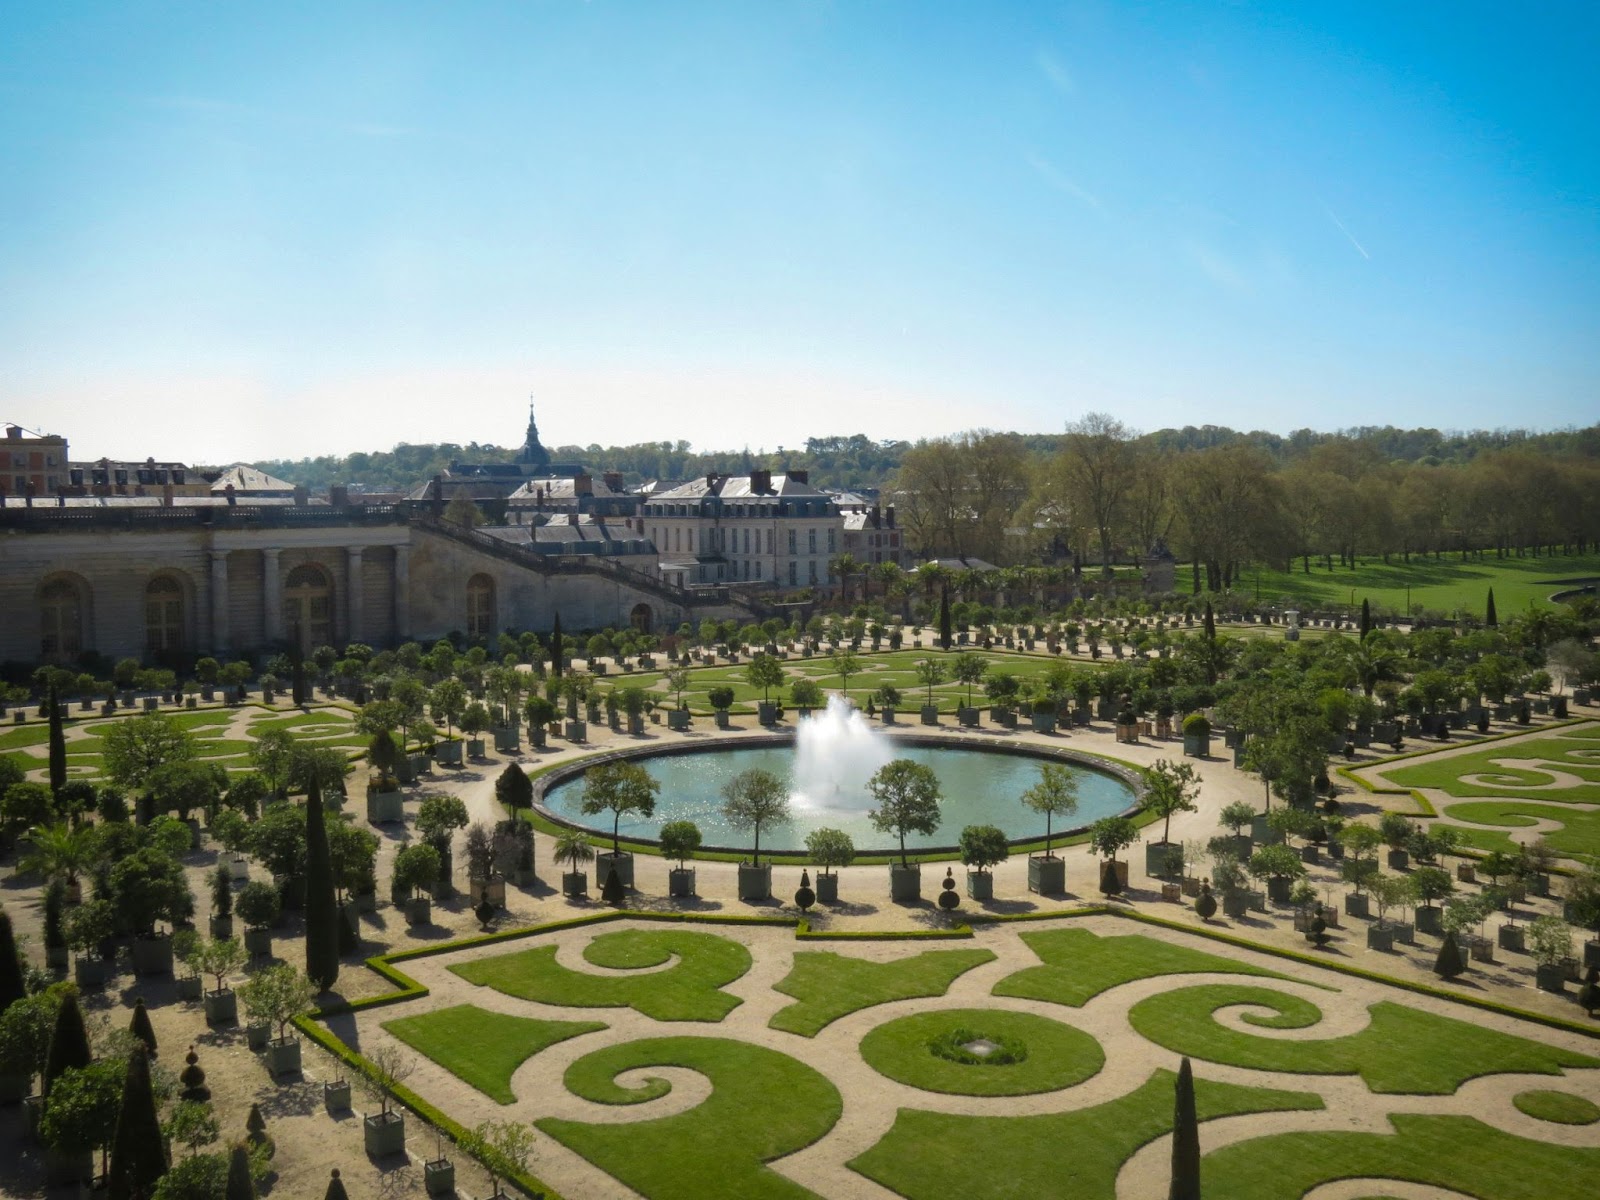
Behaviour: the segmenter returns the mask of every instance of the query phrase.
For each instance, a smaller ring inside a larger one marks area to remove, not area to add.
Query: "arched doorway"
[[[41,629],[41,657],[45,662],[62,663],[75,661],[84,651],[84,616],[87,605],[83,592],[73,579],[57,578],[47,581],[41,588],[39,594]]]
[[[633,607],[630,614],[630,623],[636,632],[647,634],[651,632],[653,615],[649,604],[641,602]]]
[[[317,564],[303,564],[290,571],[284,586],[284,628],[291,642],[306,656],[322,645],[331,645],[333,640],[332,605],[332,585],[327,572]]]
[[[183,589],[179,581],[169,575],[157,575],[147,584],[145,598],[146,654],[151,660],[159,660],[182,651],[184,647],[184,630],[185,622]]]
[[[468,581],[466,591],[466,605],[467,611],[466,632],[470,640],[487,640],[495,634],[495,589],[493,580],[487,575],[481,573],[472,576]]]

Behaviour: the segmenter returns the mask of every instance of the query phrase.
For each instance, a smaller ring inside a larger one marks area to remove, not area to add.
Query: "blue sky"
[[[516,442],[531,392],[550,444],[686,439],[703,448],[795,446],[820,433],[914,438],[983,426],[1049,432],[1089,410],[1111,411],[1138,429],[1205,422],[1274,430],[1388,423],[1452,428],[1589,424],[1600,412],[1600,5],[1442,4],[515,3],[497,4],[12,4],[0,20],[0,417],[68,434],[75,454],[218,461],[384,448],[398,441]]]

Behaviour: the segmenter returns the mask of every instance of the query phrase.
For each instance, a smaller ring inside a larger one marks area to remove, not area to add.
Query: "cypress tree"
[[[952,641],[948,585],[941,588],[941,596],[939,616],[939,644],[942,650],[949,651]]]
[[[1208,599],[1205,604],[1203,619],[1203,632],[1207,641],[1214,641],[1216,636],[1214,612],[1212,602]]]
[[[168,1169],[164,1137],[151,1085],[149,1061],[144,1046],[137,1045],[129,1061],[110,1157],[108,1200],[150,1200],[158,1182]]]
[[[1203,633],[1206,651],[1206,676],[1208,686],[1215,686],[1217,679],[1217,674],[1215,649],[1216,637],[1214,610],[1209,598],[1205,604],[1203,619]]]
[[[1113,861],[1108,859],[1103,863],[1100,882],[1100,890],[1108,897],[1121,894],[1123,887]]]
[[[605,903],[620,907],[625,901],[625,890],[621,882],[614,863],[608,865],[607,875],[602,888],[601,898]]]
[[[1488,590],[1486,613],[1486,625],[1492,628],[1497,627],[1498,623],[1493,589],[1491,586]]]
[[[554,615],[553,627],[550,640],[551,668],[552,677],[560,677],[562,673],[562,665],[563,643],[561,621],[558,610]]]
[[[323,990],[331,989],[339,976],[339,914],[336,907],[330,855],[324,819],[320,780],[312,780],[308,789],[306,810],[307,832],[306,877],[306,975]]]
[[[331,1173],[331,1177],[324,1196],[324,1200],[348,1200],[348,1195],[340,1177],[340,1171],[335,1167]]]
[[[1184,1057],[1176,1081],[1174,1123],[1169,1200],[1200,1200],[1200,1148],[1192,1071],[1189,1058]]]
[[[241,1144],[235,1144],[231,1150],[225,1194],[225,1200],[257,1200],[257,1194],[249,1168],[248,1150]]]
[[[158,1053],[157,1042],[143,998],[138,997],[129,1028],[131,1033],[144,1043],[151,1057],[156,1057]]]
[[[23,999],[26,995],[26,986],[9,913],[0,907],[0,1013],[4,1012],[13,1002]]]
[[[1577,1004],[1593,1019],[1600,1006],[1600,967],[1591,966],[1586,974],[1584,983],[1577,996]]]
[[[1361,611],[1360,626],[1360,640],[1365,641],[1372,628],[1370,602],[1368,598],[1363,598]]]
[[[1440,948],[1433,968],[1436,974],[1445,979],[1453,979],[1463,973],[1466,968],[1461,956],[1460,949],[1454,932],[1447,932]]]
[[[59,799],[60,793],[67,781],[67,763],[63,724],[57,686],[52,682],[46,694],[49,712],[48,759],[48,776],[50,789],[53,797]]]
[[[66,1070],[87,1067],[93,1058],[81,1010],[75,993],[68,993],[57,1009],[56,1020],[48,1050],[41,1092],[47,1097],[52,1085]]]
[[[497,799],[514,815],[519,808],[531,806],[533,787],[526,774],[518,763],[512,762],[504,770],[496,780],[495,790]]]

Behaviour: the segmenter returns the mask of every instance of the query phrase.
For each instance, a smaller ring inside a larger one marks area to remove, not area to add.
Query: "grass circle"
[[[1600,1121],[1600,1107],[1585,1098],[1568,1093],[1551,1090],[1531,1090],[1517,1094],[1513,1099],[1514,1106],[1524,1114],[1542,1121],[1571,1125],[1588,1125]]]
[[[863,1038],[859,1048],[866,1063],[888,1078],[927,1091],[968,1096],[1016,1096],[1059,1090],[1091,1078],[1104,1066],[1104,1051],[1092,1036],[1068,1025],[1036,1015],[996,1009],[955,1009],[914,1014],[884,1023]],[[1024,1054],[1011,1062],[996,1062],[998,1055],[978,1056],[959,1048],[980,1038]]]
[[[1027,1045],[1022,1041],[958,1026],[929,1041],[928,1048],[937,1057],[965,1066],[1001,1066],[1024,1062],[1028,1056]],[[988,1043],[985,1053],[972,1048],[975,1043]]]

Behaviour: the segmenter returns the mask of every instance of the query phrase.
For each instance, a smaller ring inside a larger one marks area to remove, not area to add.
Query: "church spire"
[[[518,458],[519,463],[542,469],[548,467],[550,460],[549,453],[541,444],[535,418],[533,398],[530,394],[529,405],[529,417],[525,441]]]

